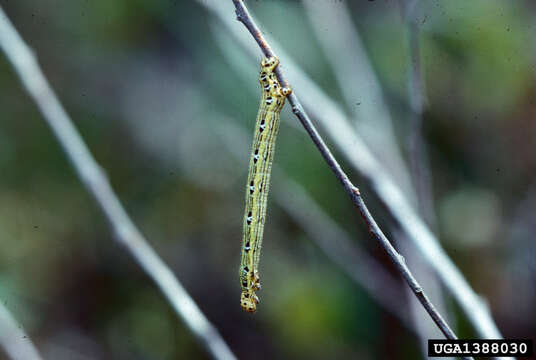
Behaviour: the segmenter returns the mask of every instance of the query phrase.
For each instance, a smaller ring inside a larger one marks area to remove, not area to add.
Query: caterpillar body
[[[261,289],[258,269],[266,212],[267,198],[269,190],[271,172],[276,138],[280,123],[280,114],[287,96],[291,93],[291,89],[282,87],[274,72],[280,61],[276,57],[262,59],[259,77],[262,92],[261,100],[256,122],[249,168],[248,179],[245,198],[246,202],[243,224],[243,232],[241,258],[241,263],[239,271],[239,277],[242,291],[240,300],[241,306],[244,310],[252,313],[256,311],[259,300],[255,292]]]

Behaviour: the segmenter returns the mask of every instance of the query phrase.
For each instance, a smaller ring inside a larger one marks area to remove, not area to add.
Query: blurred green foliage
[[[259,313],[253,316],[240,312],[237,273],[248,150],[258,101],[257,64],[234,44],[224,44],[225,27],[201,5],[212,1],[0,0],[0,5],[35,52],[44,71],[132,218],[241,359],[412,358],[419,356],[419,341],[326,258],[284,210],[270,199],[261,268],[263,288]],[[441,241],[478,293],[484,294],[505,337],[533,337],[536,331],[532,305],[536,299],[534,258],[524,254],[536,254],[532,233],[536,226],[526,214],[535,214],[536,136],[534,19],[536,8],[532,2],[474,1],[422,1],[418,17],[428,104],[423,121],[425,142],[430,160]],[[84,188],[5,58],[0,56],[0,298],[26,328],[46,359],[80,358],[119,359],[175,359],[207,357],[154,286],[113,238],[104,218]],[[346,2],[379,76],[404,156],[410,130],[407,88],[408,65],[406,28],[399,3],[379,0],[372,2]],[[370,237],[341,189],[287,107],[276,153],[276,164],[301,184],[337,223],[390,269],[387,260]],[[301,1],[248,1],[266,33],[274,37],[324,90],[343,106],[342,98],[326,56],[320,51]],[[391,225],[377,200],[364,184],[365,198],[385,229]],[[450,319],[457,319],[463,336],[474,336],[454,305],[449,305]],[[393,299],[405,310],[407,299]],[[512,292],[515,282],[527,285]]]

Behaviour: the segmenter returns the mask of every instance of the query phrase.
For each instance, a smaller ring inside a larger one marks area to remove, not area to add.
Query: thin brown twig
[[[436,273],[441,281],[460,307],[466,318],[474,328],[479,337],[483,339],[499,339],[503,338],[490,312],[488,305],[472,288],[456,265],[449,257],[441,246],[438,239],[427,226],[414,209],[409,199],[411,195],[404,191],[384,164],[374,156],[359,134],[349,124],[349,120],[338,105],[306,74],[280,46],[275,46],[277,42],[266,35],[272,45],[278,48],[285,67],[294,76],[293,81],[296,89],[307,89],[308,97],[301,99],[314,114],[341,153],[364,180],[370,183],[371,189],[385,207],[387,213],[403,230],[429,265]],[[241,32],[229,15],[234,5],[230,2],[197,0],[197,2],[213,13],[226,28],[228,32],[251,56],[255,56],[255,51],[250,44],[250,37]]]
[[[406,266],[404,259],[393,247],[374,220],[364,202],[359,190],[350,180],[328,148],[316,129],[305,112],[294,91],[289,97],[289,101],[292,107],[293,112],[300,121],[334,174],[340,182],[351,199],[358,209],[370,232],[386,251],[389,257],[414,293],[446,338],[451,339],[457,339],[457,337],[432,304],[417,281]],[[252,19],[245,5],[242,0],[233,0],[235,7],[235,11],[238,21],[242,22],[254,38],[266,57],[275,56],[275,54],[264,38],[259,29]],[[276,74],[281,83],[285,86],[289,86],[281,71],[280,66],[276,70]]]

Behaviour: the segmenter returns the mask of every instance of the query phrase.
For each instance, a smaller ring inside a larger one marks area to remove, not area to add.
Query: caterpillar
[[[246,201],[243,224],[243,232],[240,269],[239,276],[242,291],[240,300],[241,306],[244,310],[251,313],[255,312],[259,300],[255,292],[261,288],[258,268],[266,213],[267,198],[269,190],[271,172],[276,138],[280,123],[280,114],[287,96],[291,93],[291,89],[281,86],[274,72],[280,61],[275,56],[262,59],[259,77],[262,92],[260,105],[257,116],[250,160],[246,193]]]

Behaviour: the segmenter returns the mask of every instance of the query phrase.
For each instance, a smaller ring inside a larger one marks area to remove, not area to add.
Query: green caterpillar
[[[249,166],[248,180],[246,192],[246,203],[244,216],[241,261],[239,276],[242,290],[240,302],[243,309],[251,313],[255,312],[259,300],[255,293],[261,288],[258,268],[266,213],[267,199],[276,138],[280,123],[280,114],[287,96],[291,93],[291,89],[282,87],[274,72],[280,61],[275,57],[262,59],[259,79],[262,93],[261,100],[256,122],[251,155]]]

